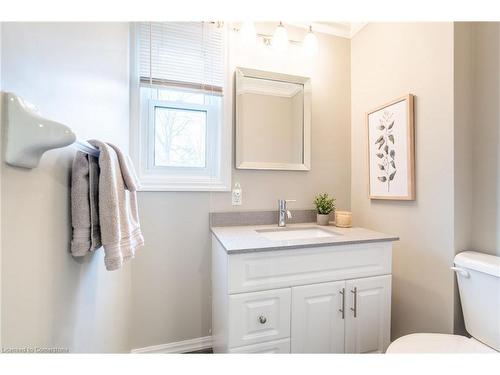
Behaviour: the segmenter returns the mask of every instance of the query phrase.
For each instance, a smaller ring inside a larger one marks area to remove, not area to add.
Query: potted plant
[[[330,197],[328,193],[319,193],[313,202],[317,210],[317,223],[320,225],[328,225],[329,223],[330,214],[335,208],[335,198]]]

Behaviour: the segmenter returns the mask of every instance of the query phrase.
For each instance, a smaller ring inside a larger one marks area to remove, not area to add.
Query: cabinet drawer
[[[286,338],[290,337],[290,319],[291,289],[282,289],[250,293],[229,295],[229,340],[228,347],[232,348]]]
[[[334,281],[390,274],[391,270],[391,256],[392,244],[387,242],[370,243],[304,248],[292,250],[280,250],[228,255],[228,293],[237,293],[288,287]]]
[[[283,339],[280,340],[262,343],[241,347],[235,348],[228,351],[231,353],[250,353],[263,354],[270,353],[268,354],[277,353],[290,353],[290,339]]]

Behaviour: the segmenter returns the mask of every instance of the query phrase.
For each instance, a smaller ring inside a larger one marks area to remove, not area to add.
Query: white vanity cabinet
[[[212,258],[212,284],[213,312],[212,329],[214,353],[361,353],[384,352],[390,342],[391,270],[392,242],[385,241],[245,252],[227,252],[217,238],[213,235]]]

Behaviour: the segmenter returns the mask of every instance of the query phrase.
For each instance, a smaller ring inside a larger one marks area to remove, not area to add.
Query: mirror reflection
[[[300,77],[286,76],[268,72],[248,71],[240,68],[236,84],[236,114],[237,168],[248,169],[274,169],[303,170],[308,169],[305,163],[305,152],[309,149],[305,145],[305,135],[310,123],[305,121],[305,103],[306,93],[305,84],[309,81]],[[291,80],[283,80],[287,78]]]

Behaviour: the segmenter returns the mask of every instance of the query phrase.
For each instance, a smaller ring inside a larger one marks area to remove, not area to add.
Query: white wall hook
[[[5,160],[8,164],[19,167],[28,168],[33,168],[37,167],[42,154],[48,150],[67,146],[75,142],[76,137],[72,130],[67,126],[45,118],[41,117],[35,107],[18,96],[12,93],[5,93],[6,123],[6,149]]]

